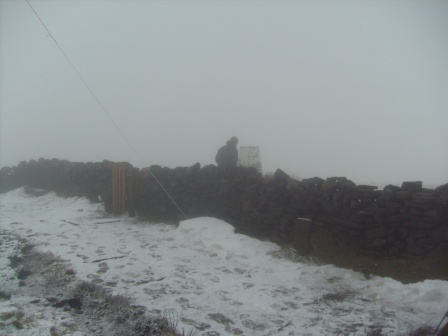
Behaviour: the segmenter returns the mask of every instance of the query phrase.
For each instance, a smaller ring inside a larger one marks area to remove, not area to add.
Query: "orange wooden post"
[[[119,195],[120,197],[120,189],[119,172],[119,164],[116,164],[116,175],[115,179],[116,183],[116,207],[115,214],[119,214],[120,200]]]
[[[126,209],[126,185],[125,168],[124,164],[118,163],[114,163],[112,167],[112,188],[113,210],[114,214],[122,214]]]
[[[117,190],[116,175],[117,168],[115,162],[112,166],[112,207],[113,213],[116,213],[117,209]]]
[[[128,172],[127,175],[128,179],[127,196],[127,209],[129,217],[135,217],[135,202],[134,187],[134,183],[135,173],[133,168],[131,167]]]
[[[120,166],[118,162],[117,164],[117,174],[116,178],[117,188],[117,196],[116,194],[117,201],[117,205],[116,214],[120,214],[121,202],[120,197],[121,193],[120,172]]]
[[[125,169],[124,164],[121,164],[120,170],[121,188],[120,198],[121,202],[120,213],[121,215],[126,209],[126,188]]]
[[[130,168],[124,163],[114,163],[112,167],[112,196],[113,210],[114,214],[121,214],[126,211],[128,211],[130,216],[133,217],[135,216],[134,200],[134,176],[132,168]]]

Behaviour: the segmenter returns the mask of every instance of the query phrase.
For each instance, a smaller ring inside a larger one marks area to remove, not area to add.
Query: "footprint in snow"
[[[97,255],[101,256],[105,255],[104,251],[104,247],[100,247],[94,252],[98,254]]]
[[[98,264],[99,270],[95,273],[99,274],[103,274],[106,273],[109,269],[108,264],[106,262],[102,262]]]
[[[211,327],[209,324],[203,323],[198,322],[192,319],[182,318],[181,317],[181,321],[185,324],[194,326],[197,330],[202,331],[203,331],[210,328]],[[218,333],[216,334],[207,333],[207,335],[219,335]]]
[[[237,301],[233,301],[229,304],[235,306],[242,306],[245,305],[241,302]]]
[[[82,258],[85,264],[86,263],[87,263],[89,258],[90,257],[88,257],[84,255],[77,254],[76,256]]]
[[[242,322],[242,324],[247,328],[256,331],[261,331],[266,329],[266,326],[263,324],[259,324],[255,322],[252,320],[248,319],[244,319]]]

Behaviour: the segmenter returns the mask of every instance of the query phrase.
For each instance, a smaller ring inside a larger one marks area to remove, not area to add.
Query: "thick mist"
[[[315,1],[212,1],[48,1],[28,0],[52,35],[46,30],[26,1],[0,0],[0,165],[5,166],[42,157],[82,161],[127,161],[139,167],[156,164],[169,167],[214,164],[215,153],[232,135],[240,138],[239,146],[259,146],[264,173],[272,172],[279,168],[298,178],[344,176],[358,183],[399,183],[406,180],[421,180],[429,185],[448,183],[448,18],[448,3],[443,1]],[[63,54],[67,56],[91,90],[86,87]]]

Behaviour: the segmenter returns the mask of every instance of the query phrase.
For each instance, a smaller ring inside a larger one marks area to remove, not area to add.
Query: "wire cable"
[[[139,152],[138,152],[112,117],[105,107],[101,102],[93,90],[88,84],[80,72],[75,66],[63,49],[59,44],[43,21],[39,15],[30,3],[29,0],[25,0],[40,22],[47,32],[57,47],[78,77],[89,92],[100,108],[104,113],[127,144],[141,161],[143,163],[143,159]],[[188,218],[155,175],[153,173],[149,167],[148,169],[151,175],[155,180],[178,210],[182,214],[185,219],[189,219]]]

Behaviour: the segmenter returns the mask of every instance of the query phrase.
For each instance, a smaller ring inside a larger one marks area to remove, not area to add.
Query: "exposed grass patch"
[[[8,293],[4,291],[0,291],[0,300],[4,300],[5,301],[10,300],[11,296],[11,293]]]
[[[176,317],[172,314],[166,314],[162,316],[149,316],[145,307],[133,305],[131,299],[122,295],[114,295],[99,285],[85,281],[77,281],[74,270],[59,258],[51,253],[45,253],[35,250],[32,245],[23,242],[23,246],[17,255],[9,257],[10,266],[16,270],[17,276],[22,284],[26,284],[28,277],[33,276],[33,282],[37,281],[44,286],[55,289],[60,293],[65,293],[70,296],[63,299],[54,300],[53,307],[73,310],[102,325],[108,330],[108,335],[121,335],[138,336],[148,335],[167,336],[196,335],[196,330],[179,333],[177,327],[181,317]],[[22,312],[18,310],[0,316],[0,326],[19,329],[27,325]],[[56,336],[61,333],[55,325],[49,330],[50,334]],[[0,299],[10,300],[11,295],[0,291]]]
[[[435,329],[429,326],[423,326],[416,329],[409,334],[409,336],[430,336],[434,335]]]
[[[21,253],[25,255],[29,253],[34,247],[34,246],[35,245],[31,244],[26,243],[26,244],[22,246],[21,251]]]
[[[24,270],[31,273],[31,274],[40,273],[45,285],[50,286],[66,286],[74,281],[76,272],[64,262],[62,260],[51,253],[45,252],[39,252],[31,248],[25,256]]]
[[[55,326],[52,326],[49,331],[50,331],[50,336],[60,336],[60,334],[58,330]]]
[[[382,336],[384,335],[381,327],[377,326],[374,326],[370,328],[365,328],[365,330],[358,336]]]
[[[18,330],[24,329],[24,328],[27,324],[32,322],[33,320],[30,316],[26,316],[24,312],[20,310],[14,310],[12,311],[4,312],[0,314],[0,328],[3,328],[12,327]]]
[[[9,261],[9,266],[14,269],[15,269],[22,265],[24,261],[24,258],[17,255],[13,255],[8,257]]]
[[[82,303],[82,308],[98,318],[103,318],[113,324],[117,334],[125,334],[131,336],[156,335],[169,336],[181,335],[176,330],[179,319],[171,315],[161,316],[148,316],[144,307],[132,305],[132,301],[128,298],[124,296],[111,294],[102,287],[91,282],[81,281],[76,285],[72,291],[73,297],[79,299]],[[186,335],[194,335],[196,331],[190,331]]]
[[[435,329],[429,326],[422,326],[416,329],[415,329],[410,332],[405,334],[400,334],[396,336],[434,336],[435,330]],[[384,333],[382,327],[380,326],[374,326],[369,328],[366,328],[360,333],[356,335],[361,336],[384,336],[391,335],[388,333]],[[442,335],[438,334],[439,336],[443,336],[443,333]]]
[[[20,269],[16,272],[17,274],[17,278],[20,280],[24,280],[30,276],[32,274],[31,271],[24,269]]]

